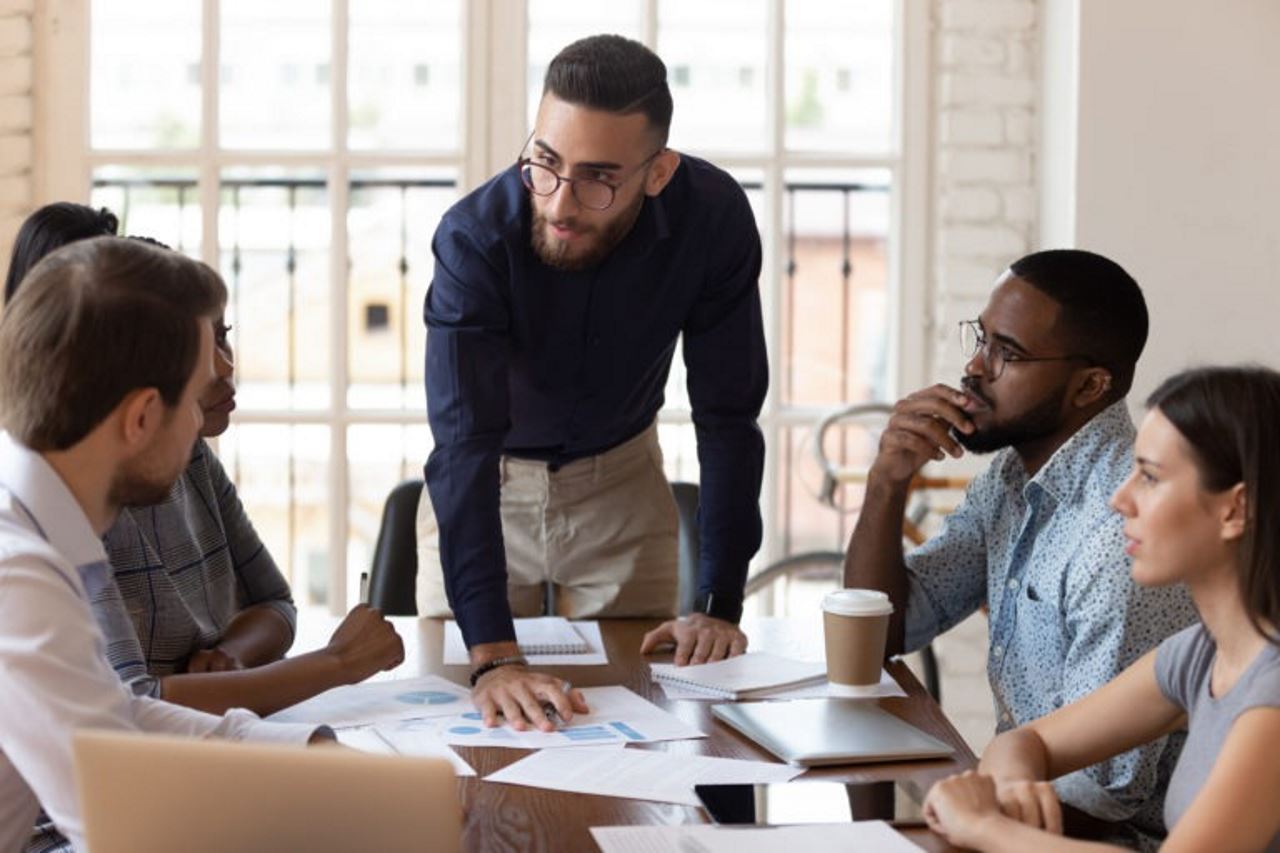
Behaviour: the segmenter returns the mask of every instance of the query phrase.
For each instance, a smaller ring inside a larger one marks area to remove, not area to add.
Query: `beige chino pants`
[[[500,507],[507,565],[508,595],[515,617],[542,615],[548,581],[553,584],[556,614],[573,618],[674,616],[677,605],[677,511],[663,468],[655,424],[641,434],[602,454],[572,462],[552,472],[546,463],[503,456],[500,462],[501,482]],[[417,519],[419,567],[416,594],[419,616],[450,617],[440,558],[438,528],[428,492],[424,487]]]

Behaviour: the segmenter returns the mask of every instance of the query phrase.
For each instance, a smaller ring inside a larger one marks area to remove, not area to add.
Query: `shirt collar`
[[[646,196],[631,232],[617,248],[614,254],[630,259],[642,258],[654,250],[658,244],[670,237],[670,222],[663,197],[668,190],[664,189],[663,193],[656,196]]]
[[[1027,484],[1028,488],[1035,486],[1047,493],[1059,503],[1067,501],[1084,488],[1089,479],[1088,473],[1106,457],[1118,441],[1132,447],[1135,429],[1124,399],[1112,404],[1096,415],[1061,445]]]
[[[37,531],[62,557],[75,566],[107,560],[101,540],[95,534],[84,512],[65,483],[43,456],[13,439],[7,431],[0,431],[0,484],[19,501],[35,523]]]

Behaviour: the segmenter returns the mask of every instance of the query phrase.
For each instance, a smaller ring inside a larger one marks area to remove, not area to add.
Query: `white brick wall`
[[[33,62],[32,57],[32,19],[34,0],[0,0],[0,274],[6,271],[13,238],[22,220],[31,209],[32,195]]]
[[[1030,250],[1034,239],[1037,212],[1035,179],[1036,105],[1038,88],[1037,41],[1037,3],[1030,0],[934,0],[934,56],[935,108],[933,165],[934,191],[931,368],[933,380],[955,381],[960,362],[955,339],[957,321],[973,317],[983,306],[993,278],[1010,261]]]
[[[975,317],[984,306],[994,277],[1011,261],[1033,248],[1037,225],[1037,188],[1035,182],[1036,111],[1038,96],[1038,3],[1030,0],[933,0],[935,107],[933,165],[934,194],[931,351],[929,360],[933,380],[954,383],[961,370],[955,323]],[[987,619],[978,613],[934,643],[942,677],[943,704],[949,716],[976,752],[983,748],[994,732],[994,717],[985,672]]]

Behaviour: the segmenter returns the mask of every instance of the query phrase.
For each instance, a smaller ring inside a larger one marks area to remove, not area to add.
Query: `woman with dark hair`
[[[126,508],[104,538],[115,580],[96,593],[91,605],[106,639],[108,656],[117,673],[135,694],[146,694],[216,714],[239,706],[267,715],[335,686],[356,682],[399,663],[403,656],[402,642],[380,613],[360,605],[350,614],[324,649],[281,661],[293,642],[296,612],[288,584],[247,517],[233,484],[205,439],[225,433],[235,404],[234,359],[223,316],[214,325],[214,380],[199,398],[204,422],[187,467],[164,501],[150,506]],[[78,240],[116,233],[117,219],[110,211],[62,201],[36,210],[21,227],[8,274],[15,291],[28,271],[46,254]]]
[[[937,783],[925,803],[931,827],[957,845],[986,851],[1095,849],[1098,845],[1059,838],[1063,820],[1051,779],[1185,727],[1187,741],[1170,781],[1165,802],[1166,850],[1280,850],[1280,813],[1274,806],[1280,782],[1280,475],[1280,373],[1260,367],[1196,369],[1169,378],[1152,395],[1135,446],[1135,470],[1111,500],[1123,516],[1134,581],[1149,586],[1185,583],[1203,621],[1171,637],[1108,684],[1083,699],[993,740],[977,769]]]
[[[15,239],[11,260],[4,285],[4,298],[6,303],[10,300],[27,271],[39,260],[55,249],[74,241],[99,236],[115,236],[118,229],[118,218],[105,207],[97,210],[81,204],[66,202],[56,202],[40,208],[25,220]]]

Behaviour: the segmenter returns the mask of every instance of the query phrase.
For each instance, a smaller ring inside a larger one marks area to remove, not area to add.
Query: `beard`
[[[155,470],[150,466],[135,462],[118,471],[109,488],[108,497],[111,506],[120,507],[148,506],[160,503],[166,499],[177,478],[181,473],[171,476]]]
[[[584,230],[581,239],[589,241],[580,254],[569,255],[570,244],[551,236],[547,217],[534,209],[532,221],[531,246],[536,256],[545,264],[559,271],[568,272],[580,271],[596,266],[604,260],[629,233],[637,218],[645,196],[640,194],[630,209],[625,210],[601,229]],[[579,224],[570,219],[562,221],[571,226]]]
[[[968,435],[954,430],[952,435],[967,451],[977,454],[985,454],[1043,438],[1053,434],[1062,426],[1062,404],[1068,390],[1065,383],[1060,389],[1026,412],[1015,421],[977,429]],[[995,412],[994,403],[979,389],[977,377],[967,376],[961,380],[962,387],[988,405],[991,411]]]

